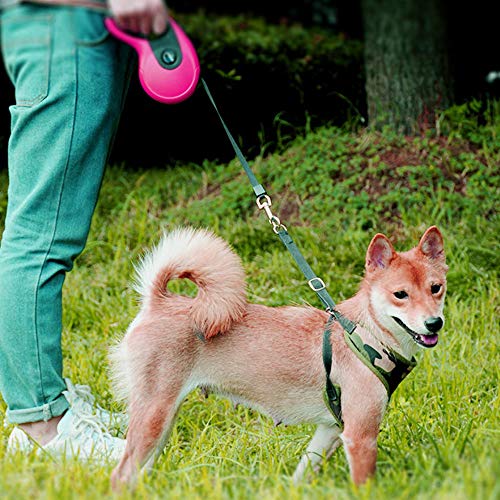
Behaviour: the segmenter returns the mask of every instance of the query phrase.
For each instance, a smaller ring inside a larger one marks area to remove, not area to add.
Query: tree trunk
[[[416,134],[424,130],[435,127],[439,111],[450,105],[452,97],[448,61],[446,29],[446,23],[441,0],[362,0],[362,8],[365,38],[365,58],[368,117],[370,125],[378,129],[387,124],[403,134]]]

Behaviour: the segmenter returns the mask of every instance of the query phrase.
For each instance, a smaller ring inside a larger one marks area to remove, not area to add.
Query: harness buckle
[[[322,279],[318,277],[314,277],[307,282],[310,287],[314,292],[318,292],[325,289],[327,287]]]

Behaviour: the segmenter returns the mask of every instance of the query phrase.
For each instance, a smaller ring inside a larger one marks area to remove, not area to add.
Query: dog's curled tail
[[[199,288],[189,313],[195,330],[203,334],[207,339],[228,330],[234,321],[238,321],[243,315],[246,307],[245,276],[239,257],[233,252],[225,241],[204,229],[180,228],[164,235],[157,246],[143,258],[137,269],[136,289],[141,295],[144,302],[161,307],[168,306],[169,299],[175,296],[167,287],[169,281],[178,278],[191,280]]]

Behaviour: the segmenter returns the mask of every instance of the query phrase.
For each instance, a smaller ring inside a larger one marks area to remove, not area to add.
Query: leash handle
[[[330,314],[332,318],[336,319],[347,333],[351,334],[357,326],[335,309],[336,305],[326,289],[324,281],[315,274],[310,266],[289,234],[286,227],[282,224],[279,218],[273,214],[270,207],[272,203],[264,188],[257,179],[247,161],[233,137],[221,115],[210,92],[207,84],[203,78],[201,80],[206,93],[219,118],[219,119],[238,158],[249,179],[257,199],[257,204],[259,209],[263,209],[268,217],[269,221],[273,226],[273,230],[280,238],[282,242],[291,254],[300,269],[307,280],[309,287],[315,292]]]
[[[145,92],[152,98],[164,104],[173,104],[183,101],[192,95],[197,85],[200,73],[199,62],[195,48],[180,26],[170,17],[166,31],[159,36],[149,37],[136,33],[132,34],[121,29],[113,18],[106,18],[104,22],[106,27],[111,34],[119,40],[129,45],[137,52],[138,60],[138,72],[139,80]]]

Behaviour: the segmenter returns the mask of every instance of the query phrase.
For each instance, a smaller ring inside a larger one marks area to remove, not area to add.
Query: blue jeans
[[[62,327],[62,288],[66,273],[72,269],[74,260],[84,248],[109,152],[123,106],[132,64],[132,50],[110,37],[104,27],[102,14],[81,8],[23,4],[0,11],[2,53],[8,74],[15,86],[16,104],[11,107],[11,134],[8,147],[9,179],[7,214],[0,249],[0,390],[8,408],[7,415],[10,422],[21,423],[46,420],[62,414],[69,406],[62,393],[66,388],[62,375],[61,331]]]

